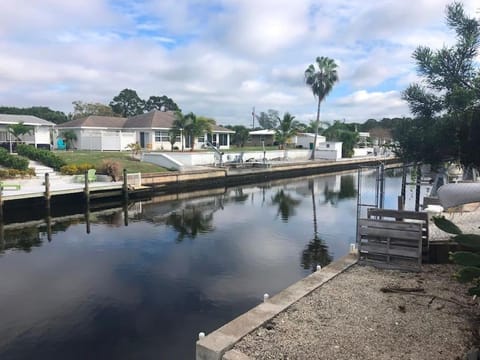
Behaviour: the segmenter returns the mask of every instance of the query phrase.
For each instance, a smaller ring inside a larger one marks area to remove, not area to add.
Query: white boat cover
[[[440,187],[437,192],[440,203],[445,209],[452,207],[470,203],[480,202],[480,182],[471,182],[469,183],[452,183],[446,184]]]

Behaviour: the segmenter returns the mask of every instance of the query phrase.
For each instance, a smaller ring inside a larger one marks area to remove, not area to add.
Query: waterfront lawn
[[[77,150],[73,151],[55,151],[55,154],[62,158],[68,165],[77,165],[87,163],[94,165],[99,168],[104,160],[111,160],[118,161],[122,168],[126,168],[128,173],[137,173],[135,172],[148,173],[165,172],[169,170],[157,165],[132,159],[131,152],[122,152],[114,151],[110,152],[92,151],[86,151]]]

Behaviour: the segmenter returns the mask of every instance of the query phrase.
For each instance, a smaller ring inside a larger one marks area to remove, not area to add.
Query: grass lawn
[[[134,173],[139,172],[146,173],[165,172],[169,170],[157,165],[132,159],[131,152],[122,152],[114,151],[110,152],[92,151],[86,151],[76,150],[74,151],[55,151],[55,154],[65,160],[67,164],[76,165],[87,163],[91,164],[97,167],[101,166],[103,160],[114,160],[119,162],[122,168],[126,168],[128,173]]]

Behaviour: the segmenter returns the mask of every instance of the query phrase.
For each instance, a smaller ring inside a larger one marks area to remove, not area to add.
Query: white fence
[[[82,132],[81,139],[78,144],[80,150],[88,150],[111,151],[121,151],[126,149],[127,145],[136,141],[136,136],[135,132],[125,132],[103,131],[90,131],[86,132]]]

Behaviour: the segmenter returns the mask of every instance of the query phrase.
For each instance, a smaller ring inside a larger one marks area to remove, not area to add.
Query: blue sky
[[[418,80],[411,55],[416,46],[423,45],[438,48],[455,40],[445,25],[444,10],[448,1],[440,0],[392,1],[381,0],[370,3],[352,0],[222,0],[210,1],[190,0],[89,0],[75,1],[53,0],[19,0],[1,5],[0,20],[0,106],[45,106],[68,113],[73,111],[72,101],[107,103],[124,88],[134,89],[145,99],[152,95],[166,95],[174,99],[184,111],[215,118],[219,124],[251,124],[252,106],[257,112],[275,109],[282,113],[288,111],[305,123],[315,117],[316,102],[303,80],[304,69],[319,56],[328,56],[337,62],[340,81],[322,106],[322,119],[329,122],[338,119],[362,122],[370,118],[409,116],[408,106],[401,99],[401,92],[410,83]],[[475,0],[464,0],[465,10],[474,17],[479,7]]]

